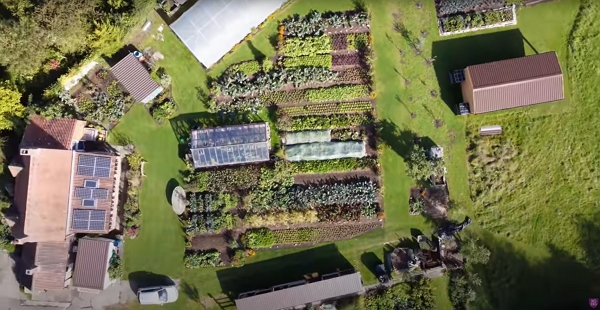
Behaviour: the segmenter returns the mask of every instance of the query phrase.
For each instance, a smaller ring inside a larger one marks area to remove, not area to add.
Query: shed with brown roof
[[[96,291],[100,291],[108,287],[109,283],[108,269],[113,247],[113,241],[105,238],[84,238],[79,239],[72,284],[74,287]]]
[[[146,68],[134,55],[130,53],[110,69],[113,75],[131,96],[134,99],[142,103],[148,103],[161,93],[163,89],[156,81],[154,81]]]
[[[28,243],[24,244],[23,248],[22,257],[27,270],[27,274],[31,276],[31,285],[30,289],[33,291],[52,290],[64,289],[68,275],[67,271],[69,255],[70,240],[60,242],[48,242]]]
[[[468,103],[471,113],[477,114],[555,101],[564,100],[563,74],[555,51],[540,54],[470,66],[464,70],[465,79],[461,84],[463,101]]]
[[[362,282],[359,271],[351,274],[344,275],[315,282],[281,289],[273,287],[270,292],[262,293],[258,293],[257,295],[240,298],[235,300],[236,306],[238,310],[254,310],[258,309],[265,310],[272,310],[291,309],[295,307],[312,303],[318,303],[326,301],[333,300],[363,292]]]

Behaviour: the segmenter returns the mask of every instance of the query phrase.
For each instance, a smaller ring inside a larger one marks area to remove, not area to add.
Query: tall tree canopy
[[[20,103],[21,95],[14,86],[12,86],[6,83],[0,83],[0,130],[12,129],[14,125],[15,118],[19,118],[24,117],[25,107]]]

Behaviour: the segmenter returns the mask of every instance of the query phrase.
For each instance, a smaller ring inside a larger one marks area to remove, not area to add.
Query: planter
[[[438,27],[440,36],[444,36],[453,35],[477,31],[487,29],[503,27],[509,26],[518,24],[517,23],[516,6],[513,4],[512,6],[494,10],[466,14],[462,15],[460,14],[438,18]],[[480,18],[484,21],[491,14],[503,14],[508,12],[513,17],[509,20],[500,21],[476,27],[469,25],[467,19],[472,20],[476,18]],[[462,29],[454,30],[446,30],[444,26],[444,22],[452,18],[462,19]]]

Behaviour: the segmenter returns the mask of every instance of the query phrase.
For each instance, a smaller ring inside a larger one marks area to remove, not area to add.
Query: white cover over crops
[[[348,141],[346,142],[325,142],[293,145],[285,147],[286,158],[290,161],[315,160],[322,160],[353,157],[358,158],[366,156],[366,148],[364,142],[352,141]]]
[[[285,144],[288,145],[308,143],[319,142],[329,142],[331,139],[330,130],[315,130],[313,131],[306,131],[288,132],[285,137]]]

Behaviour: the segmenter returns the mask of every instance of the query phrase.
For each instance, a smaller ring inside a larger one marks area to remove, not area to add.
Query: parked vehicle
[[[172,285],[173,286],[159,286],[143,288],[138,289],[137,295],[139,303],[142,305],[162,305],[167,303],[171,303],[175,302],[178,298],[178,291],[176,286]]]

